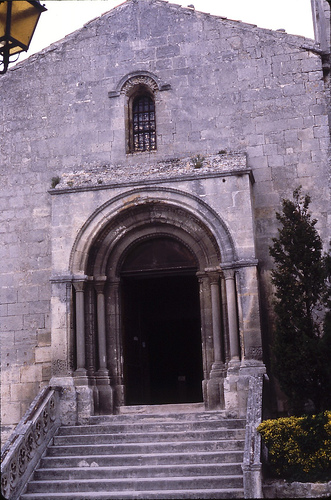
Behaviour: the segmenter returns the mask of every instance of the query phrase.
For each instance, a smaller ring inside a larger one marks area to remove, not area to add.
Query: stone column
[[[74,286],[76,294],[76,350],[77,368],[74,374],[74,382],[76,387],[77,401],[77,423],[82,424],[87,423],[88,419],[93,413],[93,394],[91,389],[88,385],[88,380],[86,366],[85,332],[85,321],[84,298],[84,292],[85,280],[74,281]]]
[[[120,290],[120,280],[117,278],[113,278],[109,284],[110,290],[109,314],[110,332],[110,340],[111,350],[109,350],[109,368],[112,374],[114,386],[114,406],[119,407],[125,405],[125,389],[123,381],[123,353],[121,333]]]
[[[222,340],[221,306],[220,295],[220,272],[216,271],[214,272],[209,272],[208,275],[210,286],[211,307],[212,319],[212,326],[213,346],[214,358],[210,374],[210,378],[208,382],[208,407],[211,409],[224,408],[224,393],[223,386],[225,373],[224,368]]]
[[[74,286],[76,294],[76,361],[77,365],[75,373],[75,376],[82,377],[86,377],[87,372],[86,368],[85,349],[85,321],[84,298],[84,291],[85,281],[74,282]]]
[[[110,384],[109,374],[107,366],[106,328],[105,298],[104,291],[106,277],[101,277],[95,284],[95,288],[97,295],[97,316],[98,338],[98,354],[99,368],[96,374],[98,391],[99,393],[99,414],[110,414],[113,410],[113,396]]]
[[[239,398],[239,394],[241,391],[241,382],[239,374],[240,366],[240,352],[239,335],[238,320],[237,293],[235,279],[235,271],[232,269],[223,270],[224,272],[226,295],[228,323],[230,358],[228,365],[227,375],[224,381],[224,392],[225,408],[238,413],[240,404]]]
[[[203,377],[202,384],[203,400],[207,408],[208,406],[208,386],[211,367],[214,360],[213,353],[212,328],[212,314],[211,309],[210,286],[207,274],[203,272],[198,272],[197,275],[199,286],[200,312],[201,320],[201,332],[203,367]]]
[[[224,372],[224,364],[223,362],[224,356],[222,344],[221,310],[219,274],[218,273],[214,273],[209,275],[211,291],[212,317],[213,334],[214,354],[214,361],[212,366],[211,377],[216,377],[223,376]]]
[[[235,282],[235,275],[234,270],[227,270],[224,272],[225,278],[225,282],[227,298],[227,305],[228,321],[229,333],[230,355],[230,362],[239,362],[240,358],[240,352],[238,326],[237,298]]]

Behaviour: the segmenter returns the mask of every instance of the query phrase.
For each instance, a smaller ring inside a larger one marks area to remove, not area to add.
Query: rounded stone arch
[[[121,264],[125,256],[138,241],[158,236],[169,237],[179,241],[193,253],[197,262],[198,271],[210,267],[218,267],[220,260],[220,253],[216,240],[207,228],[203,227],[195,217],[187,214],[185,210],[172,207],[164,203],[158,203],[154,201],[140,206],[124,209],[102,232],[94,243],[87,265],[86,274],[95,275],[107,275],[115,278],[119,276]]]
[[[170,90],[171,86],[170,84],[163,81],[156,75],[154,73],[144,70],[140,70],[132,72],[125,75],[118,81],[116,86],[114,90],[110,91],[108,94],[110,98],[117,97],[121,94],[126,94],[135,86],[140,84],[144,84],[150,88],[152,92]]]
[[[142,231],[137,238],[131,241],[122,241],[121,243],[112,256],[117,264],[113,269],[115,278],[119,278],[125,265],[131,254],[138,248],[145,243],[156,241],[169,242],[173,244],[178,244],[180,248],[186,252],[186,262],[189,262],[191,267],[198,270],[200,267],[200,263],[195,252],[194,243],[188,242],[184,235],[175,233],[170,225],[170,228],[160,228],[157,230]],[[108,266],[112,266],[112,258],[108,262]],[[110,274],[108,269],[107,276]]]
[[[69,266],[70,272],[74,275],[105,275],[109,257],[115,263],[134,240],[150,237],[154,234],[164,234],[176,238],[193,251],[199,264],[199,269],[217,266],[222,262],[235,262],[237,259],[235,246],[229,230],[223,220],[204,202],[193,195],[169,188],[158,189],[145,187],[144,189],[134,189],[121,194],[107,202],[96,210],[85,223],[77,236],[71,252]]]
[[[234,266],[238,259],[234,243],[226,224],[212,208],[196,196],[173,188],[145,186],[139,189],[130,189],[112,198],[94,211],[79,232],[72,249],[69,268],[73,278],[77,347],[77,376],[87,373],[84,362],[89,370],[86,378],[98,394],[95,400],[97,411],[107,413],[120,406],[127,404],[126,393],[127,387],[126,370],[129,365],[126,361],[127,332],[130,327],[125,322],[128,315],[123,313],[131,296],[126,294],[129,286],[136,293],[136,283],[143,286],[144,293],[151,298],[147,282],[156,279],[167,280],[168,291],[170,280],[175,279],[178,288],[185,285],[185,290],[195,290],[197,301],[193,300],[195,311],[190,320],[194,321],[194,330],[199,336],[201,369],[203,380],[199,379],[205,405],[210,408],[219,408],[224,406],[221,387],[226,363],[230,360],[239,361],[239,340],[237,320],[235,280],[232,274],[226,275],[229,265]],[[164,238],[178,243],[192,255],[192,266],[181,270],[174,276],[170,267],[155,273],[153,268],[147,277],[139,269],[134,276],[122,272],[122,266],[130,252],[141,244],[154,238]],[[131,323],[136,324],[132,316]]]
[[[159,92],[167,91],[171,89],[171,85],[162,81],[157,75],[145,70],[139,70],[124,75],[118,82],[114,90],[108,92],[109,98],[120,98],[124,109],[125,143],[126,151],[128,154],[140,151],[151,151],[157,149],[157,107],[160,100]],[[149,119],[145,123],[146,128],[143,135],[140,133],[137,124],[144,114],[145,110]]]

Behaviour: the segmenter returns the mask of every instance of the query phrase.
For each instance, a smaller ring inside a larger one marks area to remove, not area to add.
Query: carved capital
[[[234,280],[235,276],[235,270],[233,269],[227,269],[223,271],[224,279],[227,280]]]
[[[83,292],[85,287],[85,284],[86,282],[82,280],[83,281],[75,281],[73,284],[74,287],[76,292]]]
[[[106,276],[97,276],[95,279],[94,287],[97,293],[98,294],[102,294],[104,291],[105,286],[107,278]]]

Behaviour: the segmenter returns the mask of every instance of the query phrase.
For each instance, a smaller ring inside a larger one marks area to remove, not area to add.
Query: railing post
[[[263,498],[262,483],[261,445],[261,438],[256,429],[262,420],[262,407],[264,374],[260,373],[249,377],[249,384],[247,406],[245,440],[244,458],[242,467],[244,484],[244,494],[245,498]]]

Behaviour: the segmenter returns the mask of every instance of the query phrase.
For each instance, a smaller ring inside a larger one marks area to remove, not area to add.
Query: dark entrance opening
[[[162,238],[139,246],[127,260],[123,268],[121,284],[124,361],[124,372],[126,392],[126,405],[142,404],[158,404],[196,402],[202,401],[202,357],[199,288],[193,261],[186,248],[174,241]],[[133,269],[137,264],[137,259],[140,263],[139,271]],[[180,265],[174,265],[176,258],[181,261]]]

